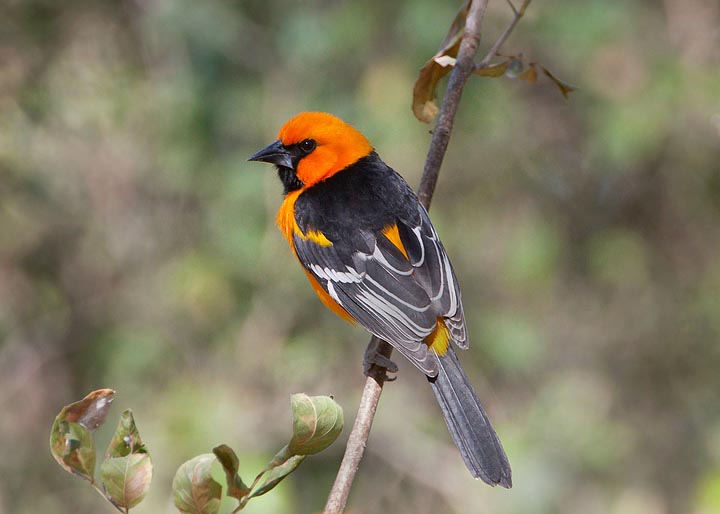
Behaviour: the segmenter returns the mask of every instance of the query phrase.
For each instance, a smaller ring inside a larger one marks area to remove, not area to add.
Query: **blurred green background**
[[[360,364],[368,335],[328,313],[315,297],[273,223],[282,189],[270,167],[244,160],[273,139],[284,120],[302,110],[329,110],[366,133],[385,160],[417,186],[431,129],[410,114],[411,92],[419,68],[436,50],[460,3],[440,0],[351,2],[230,0],[3,0],[0,11],[0,514],[115,512],[81,481],[64,473],[50,455],[47,442],[53,418],[62,406],[102,386],[119,391],[106,428],[98,434],[102,452],[122,409],[131,407],[156,465],[153,489],[135,513],[173,512],[169,482],[180,463],[225,441],[239,451],[242,475],[249,480],[290,436],[289,394],[332,394],[345,409],[348,427],[336,446],[308,461],[280,487],[249,505],[250,513],[309,513],[321,510],[337,468],[364,381]],[[499,432],[513,466],[515,487],[509,492],[473,481],[455,450],[426,381],[401,359],[399,379],[387,386],[350,502],[352,513],[577,513],[656,514],[720,513],[720,5],[716,0],[602,1],[547,0],[533,3],[504,50],[524,53],[580,89],[566,102],[551,84],[476,78],[466,88],[431,213],[460,277],[473,345],[461,357]],[[485,25],[485,49],[511,18],[506,2],[492,1]]]

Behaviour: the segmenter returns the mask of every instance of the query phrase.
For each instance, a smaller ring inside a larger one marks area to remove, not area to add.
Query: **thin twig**
[[[479,45],[482,23],[489,0],[473,0],[467,16],[465,30],[458,53],[456,63],[450,76],[436,126],[432,138],[418,192],[419,201],[429,209],[442,162],[445,154],[464,85],[474,69],[473,61]],[[353,481],[363,455],[384,383],[387,378],[385,368],[373,366],[368,374],[356,418],[350,434],[343,459],[324,510],[324,514],[339,514],[344,511]],[[375,345],[378,352],[387,357],[392,354],[392,347],[387,343],[373,337],[369,344]]]
[[[121,513],[126,514],[122,507],[114,503],[103,489],[102,489],[93,481],[90,486],[99,494],[109,503],[114,507]]]
[[[516,9],[510,0],[508,1],[514,13],[514,17],[509,24],[484,57],[475,67],[475,69],[481,69],[487,67],[492,59],[496,57],[500,49],[514,29],[517,24],[524,14],[531,1],[532,0],[524,0],[519,10]]]

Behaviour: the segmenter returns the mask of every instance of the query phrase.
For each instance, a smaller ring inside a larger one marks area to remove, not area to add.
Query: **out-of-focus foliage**
[[[242,456],[241,471],[259,469],[287,439],[283,424],[289,392],[330,393],[349,410],[356,405],[363,382],[361,363],[367,335],[331,315],[317,300],[272,222],[282,189],[269,168],[244,162],[249,154],[273,140],[281,123],[300,110],[326,109],[357,125],[371,140],[383,158],[416,185],[430,137],[411,112],[412,87],[421,66],[436,51],[460,3],[440,0],[345,2],[139,0],[101,1],[7,0],[0,5],[0,406],[0,514],[112,512],[82,481],[60,472],[47,451],[47,429],[59,406],[102,385],[123,391],[121,410],[131,405],[155,460],[153,487],[134,513],[171,512],[171,480],[179,464],[225,440]],[[471,479],[456,451],[424,379],[402,360],[399,379],[387,386],[350,502],[354,512],[699,513],[720,512],[720,40],[720,7],[715,0],[603,1],[548,0],[533,3],[502,52],[539,62],[579,88],[566,102],[553,86],[478,77],[466,87],[431,214],[461,280],[472,348],[460,356],[493,418],[514,468],[512,491],[487,488]],[[254,513],[314,512],[322,508],[343,448],[337,444],[305,463],[301,471],[247,508]],[[505,1],[491,2],[483,44],[487,47],[511,18]]]

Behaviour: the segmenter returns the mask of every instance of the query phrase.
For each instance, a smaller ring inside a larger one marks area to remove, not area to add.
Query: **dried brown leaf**
[[[92,392],[81,400],[64,407],[58,416],[67,421],[73,423],[77,423],[92,431],[101,426],[104,422],[114,397],[115,391],[111,389],[101,389]]]
[[[489,77],[493,78],[502,77],[506,72],[511,61],[508,60],[503,62],[490,65],[482,68],[478,68],[473,71],[474,74],[481,76]]]
[[[466,0],[459,10],[454,19],[445,37],[441,43],[440,47],[436,55],[439,55],[445,53],[459,42],[463,35],[467,16],[470,6],[472,0]]]
[[[442,55],[442,56],[434,58],[435,62],[441,66],[445,67],[450,66],[454,66],[456,62],[456,58],[448,55]]]
[[[567,99],[569,94],[578,88],[558,78],[553,74],[549,70],[543,66],[542,68],[543,72],[557,87],[560,91],[563,97]]]
[[[560,91],[563,97],[567,99],[569,94],[578,88],[560,79],[551,72],[545,67],[535,61],[530,61],[521,53],[515,55],[501,55],[507,59],[506,63],[505,77],[520,79],[533,84],[538,82],[539,75],[538,68],[544,73]],[[483,73],[477,73],[483,69],[474,71],[477,75]]]
[[[517,77],[517,78],[533,84],[537,82],[538,75],[535,63],[530,63],[526,69],[521,73]]]
[[[466,0],[456,16],[439,48],[437,53],[423,65],[414,86],[412,108],[414,114],[419,121],[429,123],[437,116],[439,109],[435,101],[438,82],[451,70],[451,63],[447,58],[455,58],[459,49],[461,40],[464,33],[465,23],[471,0]]]

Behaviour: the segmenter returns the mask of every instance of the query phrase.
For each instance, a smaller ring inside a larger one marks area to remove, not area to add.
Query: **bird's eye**
[[[315,140],[311,139],[306,139],[302,141],[299,144],[300,149],[306,154],[310,153],[316,148],[317,144]]]

